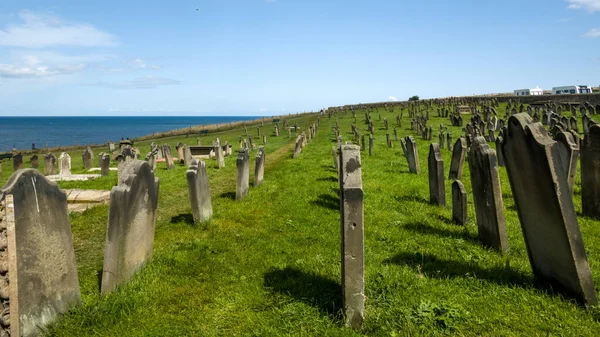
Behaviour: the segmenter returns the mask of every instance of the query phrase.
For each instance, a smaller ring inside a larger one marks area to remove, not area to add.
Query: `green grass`
[[[241,201],[232,200],[235,190],[235,155],[227,158],[225,168],[217,171],[214,159],[207,162],[215,217],[205,224],[193,226],[183,165],[168,172],[160,163],[156,173],[161,181],[153,260],[127,284],[108,296],[100,296],[98,288],[107,220],[107,205],[71,217],[83,304],[62,317],[48,332],[54,336],[198,336],[248,335],[265,336],[295,335],[342,336],[360,335],[381,336],[483,335],[488,336],[597,336],[600,331],[600,309],[585,310],[574,302],[538,284],[533,278],[505,169],[500,171],[510,250],[506,255],[484,248],[478,241],[472,196],[469,192],[469,225],[461,227],[451,224],[451,181],[446,181],[447,208],[429,206],[427,163],[429,144],[409,130],[410,122],[406,110],[398,136],[414,135],[418,143],[421,174],[410,174],[398,140],[390,150],[385,143],[385,132],[377,112],[372,114],[376,124],[374,157],[362,152],[365,226],[365,266],[366,318],[362,332],[343,327],[341,318],[339,189],[331,153],[334,119],[322,118],[317,136],[297,159],[292,159],[293,140],[284,133],[276,139],[269,130],[264,184],[257,188],[251,187],[248,197]],[[580,216],[579,221],[595,283],[600,285],[600,222]],[[77,183],[70,187],[109,189],[116,181],[115,175],[101,181]],[[349,113],[339,119],[344,141],[350,141],[352,117]],[[240,130],[223,133],[220,137],[237,147]],[[574,196],[576,211],[581,212],[580,181],[578,176]],[[440,124],[448,125],[448,120],[435,117],[428,123],[434,127],[434,143]],[[464,164],[463,179],[467,192],[471,189],[468,166]],[[363,114],[357,111],[357,125],[363,134],[366,130]],[[390,122],[391,137],[396,113],[380,111]],[[442,150],[446,175],[450,164],[450,151]],[[454,141],[460,134],[460,128],[450,127]],[[316,117],[304,116],[298,124],[305,125]],[[73,156],[74,166],[81,165],[81,153]],[[168,141],[173,145],[182,139],[175,138]],[[251,178],[255,158],[251,155]]]

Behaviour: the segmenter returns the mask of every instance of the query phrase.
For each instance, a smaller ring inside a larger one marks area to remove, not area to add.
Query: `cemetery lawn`
[[[382,110],[371,113],[376,125],[374,155],[362,152],[365,230],[365,271],[366,317],[362,332],[343,327],[341,318],[339,187],[330,150],[335,143],[332,129],[336,118],[322,117],[317,135],[297,159],[292,159],[294,141],[282,127],[281,137],[274,137],[272,125],[265,125],[262,132],[267,132],[265,179],[260,187],[250,187],[249,195],[242,201],[235,201],[235,156],[226,157],[226,167],[218,171],[215,160],[207,160],[214,214],[210,221],[201,225],[193,225],[184,167],[180,165],[169,171],[159,162],[156,174],[161,180],[153,259],[133,280],[108,296],[100,296],[99,287],[109,207],[101,206],[70,216],[83,303],[49,328],[48,336],[227,336],[242,335],[265,336],[296,335],[333,336],[433,336],[437,335],[530,336],[600,336],[600,308],[584,309],[571,300],[553,292],[533,279],[505,168],[499,168],[510,249],[505,255],[482,247],[478,241],[468,166],[465,162],[462,180],[469,195],[469,225],[462,227],[451,224],[451,181],[446,180],[446,209],[429,205],[427,162],[429,143],[411,131],[407,110],[397,136],[413,135],[418,143],[421,172],[417,175],[410,174],[398,140],[391,149],[386,146],[383,118],[389,119],[391,139],[398,107],[394,113]],[[578,173],[574,198],[587,255],[596,285],[600,284],[600,222],[581,216],[581,187]],[[62,188],[110,189],[116,182],[116,171],[108,177],[91,182],[61,183]],[[351,131],[352,115],[348,113],[338,120],[345,142],[353,139]],[[222,144],[226,139],[237,149],[242,129],[219,134]],[[436,143],[440,122],[447,126],[449,120],[435,117],[435,108],[430,114]],[[81,151],[72,153],[74,173],[83,173]],[[442,152],[446,179],[449,171],[451,153],[445,146]],[[173,147],[178,141],[195,145],[195,137],[166,139]],[[357,127],[365,134],[364,112],[357,111]],[[317,117],[313,115],[295,120],[304,128]],[[4,182],[12,170],[9,163],[3,163]],[[455,141],[461,133],[458,127],[448,127]],[[253,179],[255,150],[251,155],[251,184]],[[146,153],[150,142],[135,144]],[[256,127],[247,127],[257,142]],[[207,145],[212,134],[202,140]],[[504,104],[496,111],[504,113]]]

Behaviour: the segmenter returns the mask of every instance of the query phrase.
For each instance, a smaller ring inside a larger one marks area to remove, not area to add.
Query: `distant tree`
[[[410,96],[409,101],[417,101],[419,100],[419,96],[417,95],[411,97]]]

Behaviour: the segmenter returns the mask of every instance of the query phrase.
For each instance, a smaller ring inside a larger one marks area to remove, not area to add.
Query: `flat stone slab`
[[[158,163],[162,163],[166,162],[166,159],[164,158],[160,158],[156,159],[157,164]],[[172,158],[174,162],[179,161],[179,158],[175,157]],[[207,155],[206,157],[208,157]]]
[[[96,174],[73,174],[71,175],[54,175],[46,176],[47,179],[54,182],[63,181],[83,181],[92,180],[100,177],[102,175]]]
[[[98,168],[94,167],[96,168],[91,168],[87,171],[90,172],[96,172],[101,171],[101,168],[97,167]],[[119,169],[115,167],[112,167],[108,169],[111,171],[116,171]]]
[[[91,190],[71,189],[63,190],[67,196],[68,209],[69,213],[81,213],[90,208],[100,205],[104,204],[108,204],[110,200],[110,191],[98,190]]]

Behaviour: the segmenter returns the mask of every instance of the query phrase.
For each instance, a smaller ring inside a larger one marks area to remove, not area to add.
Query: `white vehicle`
[[[514,90],[514,95],[517,96],[522,96],[539,95],[543,95],[543,89],[541,89],[538,87],[539,88],[531,89],[524,89]]]
[[[573,85],[571,86],[553,87],[552,90],[552,94],[587,94],[592,93],[592,90],[590,86],[584,85]]]

